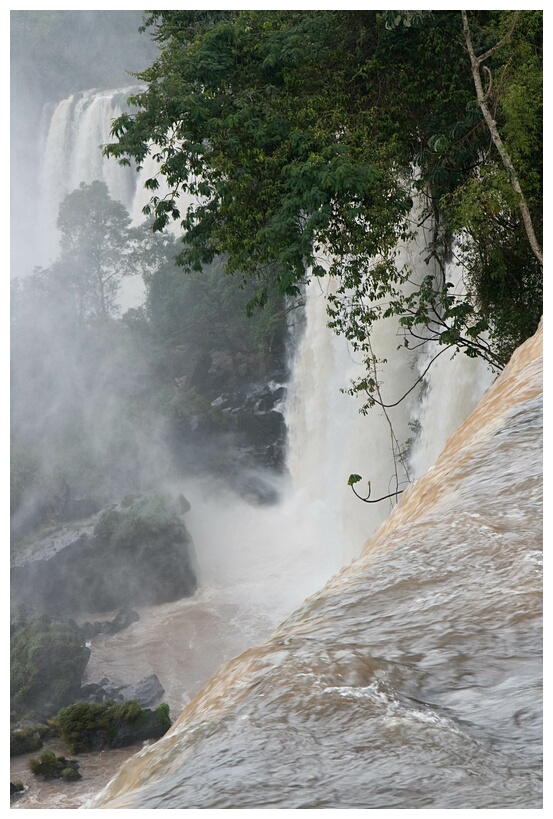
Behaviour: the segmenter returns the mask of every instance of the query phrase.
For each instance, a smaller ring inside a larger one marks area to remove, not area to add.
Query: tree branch
[[[461,11],[465,40],[471,63],[472,73],[479,105],[491,135],[492,139],[509,174],[512,187],[519,197],[519,208],[529,243],[539,263],[543,268],[543,252],[535,233],[529,209],[527,204],[516,172],[509,154],[498,131],[496,123],[488,107],[480,73],[480,64],[507,41],[511,35],[516,22],[516,14],[509,32],[492,48],[478,58],[475,53],[469,28],[467,12]]]

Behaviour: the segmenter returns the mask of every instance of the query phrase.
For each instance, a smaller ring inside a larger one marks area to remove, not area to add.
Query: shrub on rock
[[[161,737],[171,725],[168,706],[164,703],[155,710],[144,709],[135,701],[130,700],[121,704],[109,703],[90,703],[80,702],[60,710],[56,717],[56,722],[59,727],[61,737],[73,753],[122,747],[142,741]]]
[[[43,745],[40,733],[32,726],[25,726],[18,729],[10,730],[10,756],[15,756],[39,750]]]
[[[34,757],[29,760],[29,767],[32,773],[36,776],[40,776],[45,780],[57,778],[67,781],[74,781],[80,779],[81,776],[78,770],[79,764],[77,760],[70,760],[63,756],[57,756],[52,750],[44,750],[39,757]]]
[[[46,615],[33,615],[22,621],[11,636],[10,647],[10,658],[11,708],[16,714],[35,713],[48,716],[74,701],[80,691],[82,676],[90,655],[90,650],[85,644],[79,629],[73,622],[56,620]]]

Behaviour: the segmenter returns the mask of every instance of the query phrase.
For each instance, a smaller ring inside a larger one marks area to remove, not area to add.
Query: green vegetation
[[[46,780],[48,779],[59,778],[65,781],[75,781],[82,778],[78,770],[80,764],[75,760],[69,760],[63,756],[57,756],[52,750],[44,750],[39,757],[34,757],[29,760],[29,767],[31,771],[35,776],[39,776]]]
[[[12,731],[10,731],[10,756],[14,756],[38,750],[42,747],[43,743],[39,732],[35,726],[26,726]]]
[[[130,227],[131,220],[124,206],[110,197],[105,183],[96,180],[89,185],[81,183],[80,187],[65,197],[59,208],[57,225],[61,232],[61,248],[60,257],[47,274],[49,286],[54,282],[66,293],[66,299],[70,303],[74,321],[79,325],[95,320],[105,320],[115,314],[121,278],[134,272],[136,263],[133,242],[134,234]]]
[[[540,247],[542,230],[542,12],[480,11],[468,13],[468,37],[461,12],[289,11],[149,11],[144,25],[161,47],[158,59],[137,78],[148,87],[130,99],[136,110],[117,119],[106,154],[141,165],[149,153],[156,155],[172,196],[158,195],[158,178],[148,180],[155,230],[163,230],[173,218],[181,222],[186,242],[177,261],[188,270],[198,270],[224,255],[226,271],[255,283],[249,306],[266,303],[271,287],[295,297],[310,278],[322,276],[328,267],[338,286],[328,302],[330,325],[364,356],[367,373],[350,391],[366,394],[366,408],[382,402],[370,336],[372,326],[381,316],[396,316],[405,336],[399,342],[412,348],[436,341],[439,353],[448,348],[484,358],[495,369],[503,367],[516,346],[535,330],[542,312]],[[420,281],[398,257],[398,247],[422,227],[426,233],[423,258],[429,271]],[[462,267],[465,292],[455,292],[446,265],[454,257]],[[200,201],[182,211],[176,195],[184,191]],[[525,208],[537,241],[531,242]],[[480,56],[474,72],[471,50]]]
[[[189,271],[187,276],[173,264],[167,264],[145,278],[147,291],[146,310],[154,336],[163,351],[179,345],[193,345],[198,351],[225,350],[234,358],[241,354],[254,354],[264,361],[281,353],[286,329],[284,300],[274,284],[269,283],[264,309],[253,314],[247,307],[256,297],[256,283],[244,279],[238,287],[234,278],[224,274],[224,259],[218,258],[198,272]],[[176,257],[178,248],[175,244],[173,250]]]
[[[367,482],[368,489],[365,497],[359,495],[354,486],[362,480],[362,476],[355,474],[351,474],[348,479],[348,486],[350,486],[355,496],[364,502],[369,503],[376,503],[391,498],[395,498],[404,491],[397,488],[396,491],[376,499],[371,499],[371,480]],[[397,485],[397,478],[396,480],[396,487]]]
[[[166,732],[171,726],[170,713],[169,704],[163,703],[156,708],[155,712],[159,722],[161,728]]]
[[[22,715],[39,710],[47,703],[51,713],[70,702],[80,689],[81,679],[90,654],[75,623],[55,620],[46,615],[32,615],[22,622],[10,639],[10,665],[11,709],[17,715]]]
[[[108,747],[115,736],[115,721],[121,719],[133,724],[145,717],[145,711],[134,701],[120,705],[116,705],[112,703],[88,703],[80,702],[61,710],[56,717],[61,737],[74,754],[96,748],[99,735],[102,747]]]
[[[56,726],[49,720],[45,723],[38,723],[16,727],[10,729],[10,756],[15,756],[39,750],[43,745],[44,741],[54,738],[58,735]]]
[[[165,540],[177,542],[187,542],[189,538],[186,528],[176,512],[170,508],[169,500],[165,495],[156,494],[120,511],[115,509],[108,510],[102,514],[94,528],[94,534],[108,540],[114,548],[135,547],[145,541],[149,541],[160,536]]]
[[[137,702],[131,700],[120,704],[108,702],[102,704],[79,702],[63,709],[56,716],[56,722],[59,727],[61,737],[73,753],[77,753],[129,744],[149,736],[153,737],[160,736],[170,727],[169,712],[168,706],[164,705],[159,706],[155,713],[155,724],[152,723],[152,712],[142,708]],[[126,737],[125,741],[121,740],[122,734]],[[140,731],[148,731],[144,735]]]
[[[151,475],[150,488],[156,484],[156,462],[161,463],[157,432],[163,419],[213,418],[211,384],[191,382],[198,356],[221,350],[237,379],[245,360],[256,377],[271,369],[283,356],[285,317],[282,295],[273,288],[264,309],[248,321],[245,308],[253,293],[251,283],[237,289],[235,280],[225,275],[220,259],[202,273],[186,276],[174,264],[177,247],[172,237],[153,233],[148,226],[131,230],[126,210],[111,198],[104,183],[95,182],[70,193],[60,206],[58,222],[61,232],[61,256],[48,268],[40,268],[24,279],[11,282],[12,425],[11,500],[14,514],[29,497],[41,520],[55,522],[63,506],[64,492],[79,486],[80,493],[110,498],[112,487],[142,491],[142,476]],[[146,288],[146,303],[119,317],[117,303],[121,282],[129,274],[142,275]]]

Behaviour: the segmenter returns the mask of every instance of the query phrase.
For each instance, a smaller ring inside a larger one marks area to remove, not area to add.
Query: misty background
[[[61,200],[58,214],[40,189],[48,130],[64,99],[68,126],[58,150],[62,159],[69,155],[79,127],[75,112],[104,90],[124,106],[125,95],[111,93],[137,83],[132,73],[142,70],[156,57],[156,47],[149,34],[140,34],[141,11],[11,11],[11,289],[10,300],[11,396],[11,529],[16,542],[44,524],[61,522],[98,509],[127,494],[151,491],[188,477],[208,476],[208,492],[233,491],[254,504],[277,500],[275,479],[283,472],[286,433],[282,407],[287,370],[285,350],[288,330],[282,298],[273,292],[265,309],[249,320],[245,308],[254,291],[223,274],[217,262],[201,274],[187,275],[172,264],[179,247],[174,235],[153,235],[147,224],[140,227],[102,181],[73,179],[75,188]],[[140,297],[130,309],[122,298],[124,283],[137,280]],[[46,216],[53,225],[57,217],[57,235],[40,227]],[[126,168],[130,188],[137,186],[136,172]],[[53,174],[69,175],[62,165]]]
[[[36,261],[27,232],[36,216],[36,182],[40,168],[40,146],[48,110],[45,106],[51,105],[77,91],[93,88],[125,87],[133,83],[132,73],[145,69],[158,50],[150,37],[137,32],[142,20],[142,11],[26,11],[10,11],[10,135],[11,157],[11,256],[12,274],[24,275]]]

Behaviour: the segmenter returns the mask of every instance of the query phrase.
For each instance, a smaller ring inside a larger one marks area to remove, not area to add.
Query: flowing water
[[[121,772],[105,797],[90,802],[126,757],[138,749],[82,757],[83,782],[61,788],[32,785],[12,808],[130,807],[161,808],[539,807],[540,799],[540,547],[540,419],[535,359],[497,396],[497,384],[474,423],[449,443],[459,448],[412,486],[390,516],[391,503],[368,505],[357,500],[346,483],[350,472],[359,472],[385,495],[394,470],[387,420],[376,410],[362,417],[354,400],[340,392],[360,370],[349,349],[327,330],[323,290],[313,283],[308,290],[303,331],[296,340],[286,416],[289,433],[289,479],[280,487],[282,502],[271,508],[253,507],[231,495],[215,496],[200,484],[178,487],[193,503],[186,520],[196,546],[202,588],[192,599],[139,610],[141,620],[115,636],[94,638],[86,679],[134,682],[154,671],[162,681],[176,726],[166,738],[146,749]],[[424,476],[452,434],[481,399],[493,378],[483,365],[460,355],[451,361],[445,353],[426,377],[424,395],[416,391],[392,416],[395,435],[405,443],[415,420],[421,428],[410,458],[410,478]],[[425,357],[397,359],[398,332],[391,322],[381,322],[373,338],[376,356],[390,360],[382,374],[387,399],[396,400],[425,368]],[[59,103],[58,118],[77,146],[86,107]],[[25,757],[12,760],[12,778],[24,779]],[[89,108],[105,121],[105,108],[85,94]],[[137,220],[138,190],[133,203],[123,200]],[[360,557],[364,541],[380,526],[377,534]],[[417,246],[405,249],[417,266]]]
[[[126,763],[106,791],[85,807],[178,808],[454,808],[541,808],[541,426],[542,422],[539,338],[523,347],[507,371],[449,443],[433,470],[415,483],[358,558],[278,628],[266,642],[226,664],[187,707],[167,736]]]

